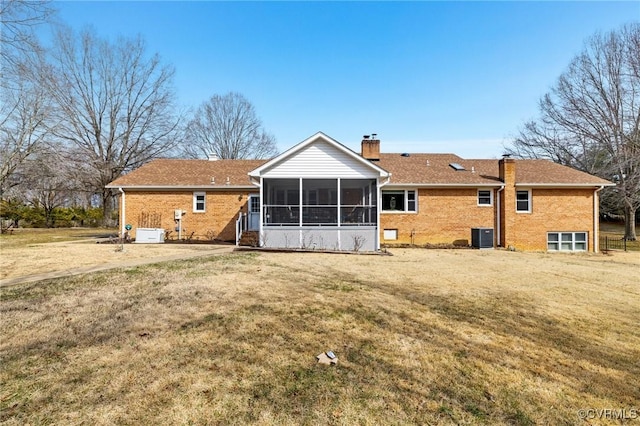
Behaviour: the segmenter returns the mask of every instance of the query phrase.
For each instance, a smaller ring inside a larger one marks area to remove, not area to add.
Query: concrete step
[[[241,236],[239,243],[240,246],[246,246],[257,247],[259,244],[259,235],[257,231],[244,231]]]

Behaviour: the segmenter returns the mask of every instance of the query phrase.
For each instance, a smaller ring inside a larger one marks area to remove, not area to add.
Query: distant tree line
[[[37,226],[55,226],[60,223],[95,222],[95,208],[100,210],[100,224],[113,224],[116,194],[104,186],[120,176],[155,158],[179,156],[202,159],[213,153],[220,158],[261,158],[277,154],[275,139],[265,131],[251,103],[239,94],[214,95],[193,113],[182,111],[177,104],[173,84],[175,70],[162,62],[158,55],[149,55],[143,38],[119,38],[113,41],[103,39],[90,29],[77,33],[62,25],[54,25],[51,18],[55,12],[50,1],[4,0],[0,8],[2,52],[0,82],[0,199],[3,203],[0,215],[6,219],[21,216],[24,222]],[[51,46],[43,46],[36,36],[35,27],[50,25],[55,33]],[[90,218],[82,216],[81,211],[92,212]]]
[[[2,229],[4,230],[21,226],[40,228],[67,227],[100,227],[103,223],[103,212],[100,207],[92,208],[87,208],[80,206],[47,208],[49,207],[39,204],[33,204],[27,205],[16,199],[9,199],[5,200],[0,200],[0,216],[2,219]]]

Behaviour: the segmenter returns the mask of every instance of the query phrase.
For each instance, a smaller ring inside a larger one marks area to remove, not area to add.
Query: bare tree
[[[52,52],[50,74],[41,80],[46,82],[57,108],[60,124],[54,131],[54,135],[74,148],[91,172],[90,189],[101,195],[104,219],[108,220],[112,206],[112,192],[104,187],[125,172],[168,152],[177,142],[180,117],[176,114],[172,84],[174,72],[172,68],[163,65],[157,55],[147,57],[145,43],[141,38],[129,39],[120,38],[114,42],[101,39],[88,29],[77,36],[70,29],[61,29],[58,33]]]
[[[254,106],[243,96],[238,93],[231,92],[223,96],[215,94],[207,101],[200,105],[188,125],[183,149],[186,156],[192,158],[205,158],[212,154],[221,159],[259,159],[272,157],[278,153],[274,137],[264,130],[261,120],[257,117]]]
[[[5,78],[11,72],[14,65],[25,54],[41,50],[33,31],[36,26],[46,23],[53,11],[48,0],[0,0],[0,71],[3,87],[12,81]]]
[[[572,166],[615,182],[616,186],[611,192],[624,212],[625,222],[625,238],[636,241],[635,220],[636,211],[640,206],[640,24],[634,23],[607,34],[598,34],[589,39],[584,49],[570,64],[568,70],[561,75],[556,84],[541,100],[539,105],[540,115],[539,119],[525,124],[510,151],[522,157],[541,157]]]
[[[49,1],[13,0],[0,0],[0,198],[4,198],[7,191],[21,182],[21,165],[42,146],[49,126],[48,121],[51,110],[47,95],[35,77],[37,68],[42,65],[42,51],[33,30],[36,26],[46,23],[52,12]]]
[[[50,104],[44,90],[40,87],[31,83],[29,79],[23,73],[23,78],[16,80],[12,88],[4,87],[0,88],[0,198],[3,198],[5,193],[13,187],[19,184],[22,178],[21,168],[25,161],[42,147],[50,125],[47,121],[51,114]]]
[[[68,168],[63,155],[59,150],[47,147],[39,150],[39,152],[24,163],[25,177],[20,185],[22,198],[32,207],[42,209],[44,215],[46,227],[54,227],[54,210],[59,207],[68,206],[73,196],[73,181],[70,177],[71,169]]]

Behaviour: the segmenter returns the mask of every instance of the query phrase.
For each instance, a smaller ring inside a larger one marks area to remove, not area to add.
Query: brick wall
[[[382,213],[380,236],[382,245],[386,243],[392,244],[396,243],[423,245],[427,243],[436,244],[447,244],[462,243],[465,239],[467,245],[471,243],[471,228],[482,227],[495,228],[495,198],[493,206],[477,206],[477,188],[418,189],[418,213]],[[384,229],[398,229],[398,240],[383,240]]]
[[[246,191],[229,191],[220,192],[207,192],[205,197],[206,207],[206,212],[193,212],[193,191],[173,192],[145,192],[137,191],[125,193],[126,201],[125,222],[131,224],[133,228],[131,235],[135,238],[135,230],[139,227],[145,227],[151,219],[160,221],[160,228],[171,231],[170,238],[177,238],[176,223],[174,219],[174,210],[180,209],[186,212],[182,217],[182,230],[183,239],[193,233],[193,239],[207,239],[213,234],[217,239],[227,241],[235,241],[235,223],[241,210],[246,214],[248,194]],[[122,219],[122,210],[119,215]]]
[[[477,206],[477,188],[418,189],[418,213],[381,213],[380,243],[436,244],[471,243],[471,229],[477,227],[496,228],[496,196],[494,192],[494,206]],[[502,191],[502,215],[507,235],[503,235],[502,247],[512,246],[518,250],[546,250],[547,232],[587,232],[589,236],[589,251],[594,251],[593,218],[594,189],[532,189],[532,213],[515,213],[515,187]],[[126,192],[126,213],[125,222],[134,226],[131,234],[134,238],[136,228],[148,226],[141,220],[159,220],[161,228],[172,231],[170,237],[177,238],[176,224],[174,220],[174,210],[180,209],[186,212],[182,221],[184,238],[194,232],[193,238],[205,239],[214,234],[218,240],[235,241],[235,222],[240,211],[246,213],[248,193],[240,191],[206,192],[206,213],[193,213],[193,191],[173,192]],[[398,240],[383,240],[383,229],[398,229]]]
[[[516,177],[515,160],[507,157],[499,160],[499,178],[504,184],[504,190],[499,193],[501,213],[500,218],[499,240],[498,245],[502,247],[507,247],[513,244],[507,239],[513,236],[516,224],[514,215],[504,213],[515,211],[516,193],[515,187]],[[505,210],[505,206],[514,206],[509,210]]]
[[[381,213],[380,240],[382,244],[446,244],[463,243],[465,239],[470,245],[472,228],[493,228],[497,238],[497,189],[494,193],[494,206],[477,206],[477,188],[466,189],[419,189],[418,194],[418,213]],[[547,245],[547,232],[587,232],[589,236],[589,252],[594,250],[593,231],[593,189],[532,189],[532,198],[531,213],[516,213],[515,196],[516,186],[501,191],[502,226],[501,231],[502,243],[497,244],[504,247],[511,246],[518,250],[546,251]],[[397,229],[398,240],[384,240],[384,229]]]
[[[504,205],[505,215],[512,218],[513,226],[510,230],[510,234],[506,235],[507,244],[518,250],[547,250],[547,232],[561,231],[570,232],[587,232],[589,237],[589,251],[594,251],[593,231],[594,225],[593,205],[594,189],[533,189],[532,191],[532,198],[531,213],[516,213],[515,201],[509,205]]]

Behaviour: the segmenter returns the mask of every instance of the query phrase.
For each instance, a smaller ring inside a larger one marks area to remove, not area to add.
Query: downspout
[[[598,213],[599,209],[599,198],[598,193],[604,189],[604,185],[599,186],[601,187],[595,189],[594,193],[593,208],[593,249],[594,253],[599,253],[599,217]]]
[[[121,205],[121,237],[124,238],[125,234],[125,227],[126,223],[125,216],[125,193],[121,186],[118,189],[121,194],[122,198]]]
[[[496,228],[497,226],[496,233],[496,246],[500,246],[501,236],[501,225],[502,217],[501,212],[500,193],[505,189],[505,185],[502,185],[498,190],[496,194],[496,201],[497,219]]]
[[[380,177],[376,178],[377,187],[376,190],[376,198],[377,196],[376,205],[376,215],[377,219],[376,232],[376,237],[375,248],[378,252],[381,248],[381,240],[380,236],[381,228],[381,223],[382,201],[382,187],[386,186],[390,182],[391,178],[391,174],[388,174],[384,182],[380,182]]]

